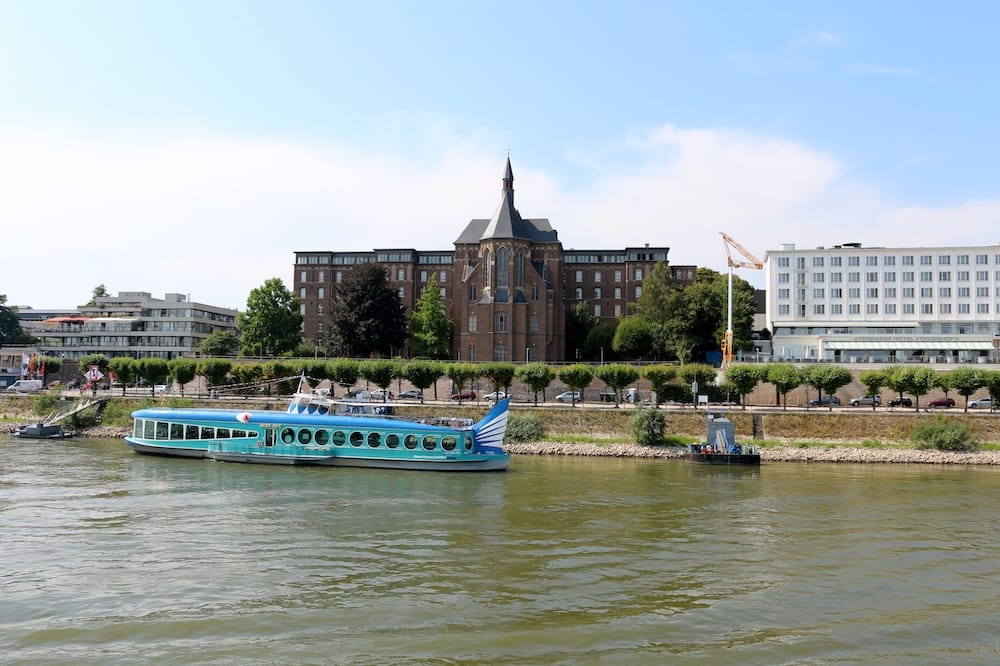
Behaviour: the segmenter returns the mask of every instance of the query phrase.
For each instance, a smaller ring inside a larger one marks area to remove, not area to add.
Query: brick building
[[[492,218],[471,220],[460,233],[452,249],[426,251],[409,248],[377,249],[370,251],[296,251],[293,283],[304,318],[304,338],[324,340],[330,304],[338,286],[354,266],[374,261],[386,267],[390,284],[398,289],[403,305],[411,312],[430,276],[434,273],[453,324],[452,357],[456,359],[475,361],[559,361],[575,359],[578,350],[565,349],[566,311],[581,302],[599,319],[615,319],[628,314],[628,304],[636,301],[641,293],[643,280],[657,263],[668,264],[668,246],[565,251],[556,232],[545,218],[522,218],[514,204],[513,171],[508,157],[500,201]],[[692,283],[696,266],[670,267],[675,279],[682,284]]]

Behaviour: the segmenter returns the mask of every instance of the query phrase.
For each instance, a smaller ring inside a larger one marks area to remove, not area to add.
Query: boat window
[[[199,438],[199,427],[195,425],[186,425],[185,428],[185,439],[189,439],[194,440]]]
[[[466,435],[464,439],[464,444],[466,451],[472,451],[473,447],[473,440],[470,435]]]
[[[215,427],[201,427],[201,439],[215,439]]]
[[[386,436],[385,442],[387,447],[393,449],[399,447],[399,436],[396,434],[390,434]]]
[[[133,426],[133,436],[138,437],[142,437],[142,431],[144,423],[141,419],[135,419]]]
[[[410,434],[405,436],[404,441],[404,446],[408,449],[415,449],[418,443],[418,439],[416,435]]]
[[[218,428],[216,432],[217,438],[230,438],[230,429],[226,428]]]
[[[362,433],[358,432],[352,432],[350,435],[350,441],[351,445],[356,447],[361,446],[364,440]]]
[[[165,422],[161,422],[157,421],[156,424],[156,439],[168,439],[168,429],[169,423]]]
[[[183,438],[183,425],[179,423],[172,423],[169,427],[169,438],[173,440],[178,440]]]
[[[423,439],[422,445],[425,450],[434,450],[437,444],[437,440],[435,436],[431,435],[426,435]]]
[[[457,441],[456,437],[451,435],[447,435],[442,438],[441,443],[442,448],[447,451],[453,451],[457,445]]]
[[[372,432],[368,434],[367,441],[369,446],[373,448],[379,447],[381,442],[381,437],[380,433],[376,432]]]
[[[265,446],[273,446],[275,441],[275,430],[271,428],[267,428],[265,435]]]
[[[304,445],[309,444],[312,440],[312,432],[306,429],[298,430],[298,442]]]
[[[342,446],[345,444],[346,438],[344,431],[335,431],[332,436],[332,441],[335,446]]]
[[[281,432],[281,438],[282,442],[286,444],[290,444],[294,442],[294,431],[290,428],[284,428]]]
[[[322,430],[322,429],[315,432],[315,443],[319,445],[326,445],[329,441],[329,434],[326,430]]]

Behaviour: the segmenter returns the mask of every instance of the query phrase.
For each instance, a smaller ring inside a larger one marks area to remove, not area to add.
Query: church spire
[[[510,158],[508,153],[507,158],[502,190],[505,194],[505,196],[509,197],[511,204],[513,204],[513,176]]]

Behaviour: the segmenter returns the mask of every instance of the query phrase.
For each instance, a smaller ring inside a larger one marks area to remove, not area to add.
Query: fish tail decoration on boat
[[[498,402],[488,413],[485,417],[473,426],[473,431],[478,448],[482,451],[492,453],[504,453],[502,445],[507,425],[509,409],[509,399],[505,399]]]

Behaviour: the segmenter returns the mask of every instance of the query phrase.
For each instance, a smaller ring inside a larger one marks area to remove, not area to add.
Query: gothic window
[[[514,284],[519,287],[523,285],[524,271],[524,254],[520,250],[515,253],[514,264]]]
[[[489,251],[487,250],[484,255],[485,279],[485,285],[488,289],[492,284],[492,272],[491,255]]]
[[[509,283],[508,251],[504,248],[500,248],[497,252],[496,256],[497,264],[497,286],[500,288],[507,287]]]
[[[498,312],[496,316],[496,332],[508,332],[508,317],[507,313],[503,312]]]

